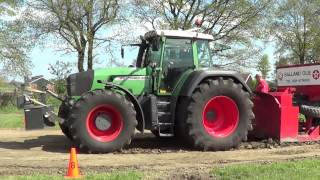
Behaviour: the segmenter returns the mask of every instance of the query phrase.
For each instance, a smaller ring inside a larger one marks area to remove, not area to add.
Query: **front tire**
[[[235,82],[231,79],[226,79],[220,78],[216,80],[209,80],[200,84],[197,89],[193,92],[192,97],[186,105],[184,112],[180,113],[179,123],[185,124],[180,126],[180,127],[184,128],[184,137],[195,147],[205,150],[227,150],[238,146],[242,141],[247,139],[248,130],[252,130],[251,121],[254,117],[252,110],[253,104],[250,99],[249,93],[244,91],[241,84]],[[181,119],[181,116],[183,119],[183,113],[186,120]]]
[[[61,118],[62,118],[66,121],[65,122],[61,124],[60,122],[59,125],[59,126],[64,135],[70,140],[73,141],[73,138],[70,131],[70,127],[68,125],[68,121],[69,109],[63,102],[59,108],[58,116]]]
[[[137,123],[135,110],[132,103],[127,100],[124,96],[109,90],[95,90],[97,91],[88,92],[79,99],[72,109],[70,120],[70,127],[72,136],[76,144],[84,151],[95,153],[105,153],[120,150],[125,146],[130,144],[134,134]]]
[[[66,124],[60,124],[59,122],[59,126],[63,134],[71,141],[73,141],[73,138],[71,134],[70,129]]]

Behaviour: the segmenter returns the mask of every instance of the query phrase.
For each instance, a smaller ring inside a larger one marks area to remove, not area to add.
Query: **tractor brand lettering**
[[[285,68],[281,68],[277,69],[277,80],[278,86],[294,86],[313,85],[320,85],[320,65],[313,65],[311,66],[303,66]]]
[[[113,80],[116,81],[131,80],[144,80],[148,79],[148,76],[121,76],[117,77]]]

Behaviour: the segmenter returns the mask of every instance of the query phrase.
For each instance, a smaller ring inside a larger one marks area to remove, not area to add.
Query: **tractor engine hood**
[[[81,96],[82,94],[91,90],[98,89],[103,89],[104,85],[100,83],[98,83],[98,80],[113,82],[117,77],[140,76],[146,76],[146,69],[144,68],[128,67],[117,67],[113,68],[108,68],[93,70],[77,73],[70,75],[67,79],[67,88],[68,96]]]

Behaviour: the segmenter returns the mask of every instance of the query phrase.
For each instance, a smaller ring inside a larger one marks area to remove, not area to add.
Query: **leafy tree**
[[[16,13],[20,6],[23,1],[11,0],[0,0],[0,16],[1,14],[0,23],[0,65],[2,73],[7,75],[5,76],[23,76],[30,73],[31,63],[28,58],[28,53],[33,45],[32,40],[27,32],[25,27],[22,22],[17,20]]]
[[[0,76],[0,88],[5,86],[6,85],[6,81],[4,77]]]
[[[290,64],[289,61],[289,59],[285,58],[280,58],[276,63],[276,65],[275,63],[276,67],[282,66],[286,66]]]
[[[35,1],[30,1],[28,10],[25,13],[28,21],[32,26],[33,29],[41,32],[43,36],[48,36],[52,35],[62,41],[68,44],[68,47],[63,50],[70,51],[76,51],[78,56],[78,69],[80,72],[84,70],[85,57],[87,57],[87,68],[92,70],[93,66],[94,53],[93,52],[95,48],[106,40],[98,37],[99,33],[106,32],[103,28],[111,24],[117,16],[119,7],[118,0],[86,0],[88,1],[80,0],[33,0]],[[34,13],[40,11],[40,13]]]
[[[267,78],[269,73],[271,69],[271,68],[268,55],[263,55],[259,62],[258,62],[257,66],[257,70],[260,71],[263,77],[263,78]]]
[[[282,0],[277,2],[274,7],[274,17],[270,18],[271,22],[270,31],[272,37],[274,37],[277,43],[277,52],[281,59],[286,59],[291,64],[298,64],[310,63],[314,62],[320,58],[320,40],[319,36],[320,32],[320,13],[319,11],[320,1],[292,0]]]
[[[65,94],[66,90],[66,83],[65,81],[68,76],[72,71],[72,67],[73,67],[71,63],[69,62],[60,61],[56,61],[56,63],[54,64],[49,64],[49,69],[48,69],[52,75],[54,75],[55,89],[58,94]]]
[[[18,2],[22,3],[22,0],[18,1],[20,0],[0,0],[0,14],[4,15],[4,14],[13,16],[13,15],[17,14],[16,13],[14,8],[20,3]]]
[[[239,69],[239,65],[242,67],[247,67],[254,63],[247,63],[254,59],[253,56],[258,54],[259,50],[253,46],[252,38],[259,37],[261,32],[257,30],[260,22],[267,15],[267,11],[272,3],[272,0],[224,0],[217,1],[213,0],[208,1],[200,0],[179,0],[175,1],[171,0],[135,0],[135,8],[133,8],[133,12],[140,21],[150,24],[154,29],[182,29],[186,30],[192,28],[195,20],[200,19],[202,22],[202,28],[199,30],[206,33],[212,34],[215,42],[229,46],[232,49],[222,52],[218,52],[214,54],[217,57],[215,62],[219,62],[218,66],[232,67],[235,69]]]

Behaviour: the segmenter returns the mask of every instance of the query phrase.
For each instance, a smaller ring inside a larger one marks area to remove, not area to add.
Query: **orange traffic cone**
[[[70,179],[76,178],[80,178],[81,176],[79,172],[79,169],[77,157],[76,150],[75,148],[71,148],[69,164],[68,169],[67,175],[64,177]]]

